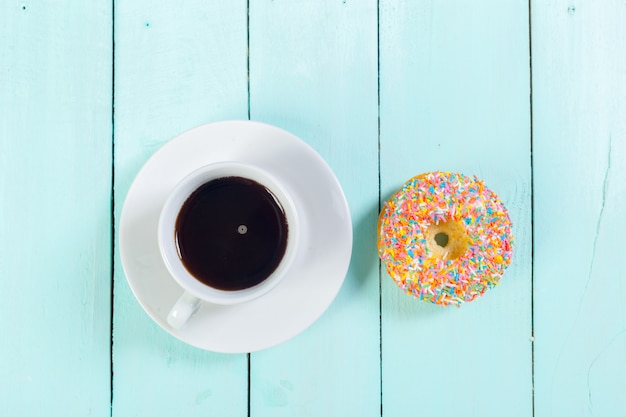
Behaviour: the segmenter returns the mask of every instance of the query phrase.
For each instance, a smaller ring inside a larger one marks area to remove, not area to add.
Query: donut
[[[389,275],[404,292],[421,300],[444,306],[454,305],[459,307],[462,303],[472,301],[499,283],[501,276],[511,262],[513,251],[512,223],[505,207],[496,194],[485,186],[481,180],[458,173],[436,171],[417,175],[406,182],[382,207],[378,220],[378,254]]]

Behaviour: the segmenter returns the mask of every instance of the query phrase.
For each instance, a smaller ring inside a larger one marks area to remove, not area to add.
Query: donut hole
[[[449,241],[449,237],[446,233],[442,232],[438,232],[434,237],[435,243],[444,249],[447,245]]]
[[[452,220],[430,225],[425,231],[426,245],[431,255],[439,259],[448,260],[453,260],[459,258],[467,251],[469,244],[469,239],[464,225],[459,222]]]

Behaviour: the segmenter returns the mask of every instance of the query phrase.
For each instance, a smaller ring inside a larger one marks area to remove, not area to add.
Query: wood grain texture
[[[535,368],[536,416],[626,416],[626,254],[622,240],[626,232],[624,209],[626,201],[626,77],[626,4],[622,1],[588,2],[551,1],[532,3],[533,75],[533,117],[535,197]]]
[[[223,2],[188,2],[166,1],[157,3],[146,1],[124,2],[119,0],[115,5],[115,210],[117,222],[129,186],[144,162],[162,145],[180,132],[204,123],[225,119],[247,119],[247,10],[245,1]],[[183,344],[158,327],[143,311],[129,289],[117,255],[115,261],[114,331],[113,358],[114,367],[113,416],[245,416],[247,412],[247,359],[245,355],[226,355],[207,352]]]
[[[110,395],[110,347],[111,225],[111,21],[110,4],[83,4],[66,1],[18,2],[5,0],[0,6],[0,293],[4,296],[0,308],[0,416],[108,416]]]
[[[337,298],[326,313],[305,332],[282,345],[251,355],[251,416],[380,416],[379,325],[379,299],[375,245],[378,185],[377,170],[377,77],[376,2],[252,0],[250,10],[250,98],[252,119],[271,123],[290,131],[310,144],[328,162],[340,181],[350,206],[354,229],[353,257],[346,280]]]
[[[382,387],[383,415],[389,417],[415,415],[449,416],[468,415],[491,416],[530,416],[532,411],[531,284],[531,199],[528,4],[522,1],[438,2],[383,1],[380,10],[380,173],[383,199],[390,197],[406,180],[420,173],[436,170],[453,171],[477,176],[499,195],[507,207],[513,222],[516,242],[513,261],[499,285],[477,300],[458,308],[445,308],[421,302],[405,295],[383,271],[382,280]]]

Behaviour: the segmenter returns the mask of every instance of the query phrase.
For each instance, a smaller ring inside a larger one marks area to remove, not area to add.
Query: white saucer
[[[121,215],[119,237],[122,265],[133,294],[151,318],[165,330],[180,340],[196,347],[216,352],[239,353],[261,350],[286,341],[304,330],[317,320],[333,301],[345,278],[352,251],[352,227],[348,206],[340,185],[330,167],[310,146],[286,131],[263,123],[244,121],[229,121],[204,125],[181,134],[160,148],[144,165],[129,189]],[[183,329],[173,329],[166,322],[167,314],[183,291],[168,273],[160,255],[157,240],[157,223],[161,208],[171,190],[189,172],[206,164],[224,160],[232,160],[254,163],[282,181],[294,200],[301,222],[301,245],[290,271],[277,287],[259,299],[241,305],[225,306],[204,303]]]

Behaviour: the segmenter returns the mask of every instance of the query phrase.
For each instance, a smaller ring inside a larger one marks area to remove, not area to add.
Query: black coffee
[[[189,272],[202,282],[214,288],[233,291],[251,287],[265,280],[278,266],[285,253],[288,235],[288,225],[283,208],[271,192],[261,184],[249,179],[238,177],[224,177],[206,183],[193,192],[183,205],[178,215],[176,223],[176,239],[180,258]]]

